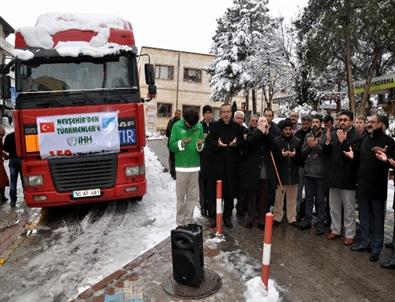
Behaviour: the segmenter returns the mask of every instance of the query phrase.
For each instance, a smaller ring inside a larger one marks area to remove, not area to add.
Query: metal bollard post
[[[273,221],[273,214],[269,212],[265,216],[265,229],[264,234],[263,249],[262,266],[261,275],[261,279],[266,289],[267,291],[268,289],[268,285],[270,269],[270,265],[271,245],[272,241]]]
[[[216,187],[216,196],[217,194],[216,201],[216,236],[218,237],[222,237],[222,182],[221,180],[217,180]]]

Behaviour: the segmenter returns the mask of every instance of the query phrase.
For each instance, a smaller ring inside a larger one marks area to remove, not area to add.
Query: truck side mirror
[[[155,70],[153,64],[146,63],[144,67],[145,67],[145,75],[146,83],[148,86],[148,101],[155,97],[157,92],[157,89],[155,83]]]
[[[4,99],[10,99],[11,97],[11,90],[10,92],[11,85],[11,81],[10,76],[2,75],[0,75],[0,87],[1,97]]]
[[[146,83],[147,85],[151,85],[155,84],[155,72],[153,64],[148,64],[148,63],[144,65],[145,69],[145,75]]]

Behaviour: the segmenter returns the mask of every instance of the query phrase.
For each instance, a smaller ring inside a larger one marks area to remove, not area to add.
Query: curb
[[[169,236],[156,245],[133,260],[124,266],[120,269],[112,273],[103,279],[87,289],[78,295],[78,296],[69,302],[100,302],[104,301],[105,294],[112,295],[115,293],[115,287],[122,287],[125,280],[126,281],[136,281],[136,274],[132,273],[133,269],[137,267],[154,255],[164,245],[169,238]]]

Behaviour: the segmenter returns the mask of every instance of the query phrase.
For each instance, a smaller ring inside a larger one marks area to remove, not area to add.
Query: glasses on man
[[[338,121],[341,122],[346,122],[350,121],[350,119],[344,118],[339,118]]]

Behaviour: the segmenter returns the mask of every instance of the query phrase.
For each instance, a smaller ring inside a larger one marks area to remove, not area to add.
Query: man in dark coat
[[[166,137],[168,138],[168,142],[167,145],[169,149],[169,144],[171,133],[172,128],[175,123],[180,120],[181,116],[181,110],[179,109],[178,108],[175,112],[175,116],[171,119],[168,122],[166,130]],[[176,179],[175,162],[175,153],[169,150],[169,171],[173,179]]]
[[[283,205],[285,193],[287,197],[286,211],[287,213],[287,220],[289,224],[296,225],[296,204],[297,190],[299,181],[298,172],[299,166],[298,161],[298,157],[300,157],[300,140],[293,135],[292,130],[292,123],[290,119],[285,119],[278,124],[283,133],[275,139],[275,147],[276,161],[279,174],[283,189],[283,191],[278,183],[276,190],[276,195],[274,207],[274,223],[277,224],[281,223],[283,216]]]
[[[299,169],[298,173],[299,179],[297,195],[297,221],[299,222],[304,217],[305,207],[305,203],[303,199],[303,192],[305,184],[304,167],[304,160],[300,155],[299,157]],[[302,145],[304,141],[307,134],[311,132],[311,117],[308,115],[303,115],[301,118],[302,127],[295,133],[295,137],[297,137],[301,142]]]
[[[347,152],[343,152],[350,158],[359,162],[358,181],[360,222],[361,234],[361,242],[351,247],[352,251],[371,251],[369,260],[373,262],[378,260],[383,246],[384,238],[384,229],[385,207],[387,197],[388,173],[389,168],[387,163],[380,161],[376,156],[376,151],[381,149],[386,151],[388,157],[394,158],[395,143],[393,139],[385,134],[382,129],[383,121],[381,115],[374,114],[368,118],[367,134],[362,140],[359,152],[354,152],[352,148]]]
[[[9,163],[10,177],[10,188],[9,192],[10,198],[10,206],[15,208],[17,200],[17,185],[18,177],[22,178],[22,163],[21,158],[18,157],[16,153],[16,148],[15,131],[7,135],[4,142],[4,149],[8,154]]]
[[[322,131],[321,125],[322,121],[322,116],[317,114],[312,116],[312,131],[308,134],[306,136],[302,149],[302,157],[305,158],[305,164],[304,168],[305,178],[306,202],[305,209],[305,217],[299,227],[300,230],[308,229],[312,227],[312,212],[315,201],[318,220],[316,226],[316,235],[322,235],[325,231],[326,216],[325,205],[325,190],[326,186],[325,182],[326,158],[322,151],[326,136]]]
[[[273,137],[269,132],[267,120],[264,116],[258,119],[258,128],[252,132],[248,134],[246,143],[248,151],[247,159],[243,170],[241,182],[242,186],[247,189],[248,207],[248,211],[246,227],[251,228],[255,220],[256,214],[258,214],[258,228],[264,230],[264,216],[269,210],[269,201],[268,197],[269,187],[269,181],[275,183],[274,171],[270,153],[274,148],[274,141]]]
[[[237,177],[239,153],[239,149],[243,147],[243,131],[242,127],[231,119],[232,113],[230,104],[222,104],[220,111],[220,119],[212,124],[210,131],[207,137],[206,145],[213,156],[212,161],[212,170],[210,184],[210,189],[209,212],[211,218],[215,219],[216,207],[215,189],[217,180],[222,180],[222,194],[224,201],[223,221],[226,227],[233,228],[231,220],[234,199],[236,195],[238,186]]]
[[[348,246],[352,244],[356,230],[356,223],[355,210],[356,204],[355,197],[355,193],[357,178],[357,167],[355,163],[349,160],[343,151],[348,151],[351,146],[355,152],[359,147],[361,137],[356,131],[353,126],[353,113],[347,110],[343,110],[339,117],[339,126],[341,127],[334,132],[329,128],[326,129],[326,142],[323,149],[324,154],[328,157],[328,161],[327,178],[327,184],[329,188],[329,198],[331,221],[331,231],[326,238],[333,239],[340,237],[342,228],[342,209],[343,211],[343,224],[345,236],[344,245]]]
[[[395,269],[395,223],[394,221],[392,242],[389,242],[385,244],[387,248],[392,248],[392,256],[388,259],[380,262],[380,264],[383,268],[394,269]],[[395,159],[393,158],[389,158],[386,153],[386,150],[382,150],[378,149],[376,152],[376,157],[380,160],[384,162],[387,162],[388,164],[391,168],[395,168]],[[393,206],[394,214],[395,216],[395,195],[394,193],[393,202]]]
[[[264,116],[266,117],[269,127],[269,131],[271,135],[275,138],[281,134],[281,130],[278,125],[274,122],[273,123],[274,114],[273,110],[270,108],[265,108],[264,112]]]
[[[208,215],[208,199],[209,201],[208,187],[210,171],[210,165],[211,167],[210,160],[211,155],[208,147],[203,149],[200,153],[200,160],[199,183],[199,198],[201,213],[202,216],[207,217]],[[207,138],[213,121],[213,117],[212,110],[211,106],[208,105],[204,106],[202,111],[203,115],[203,119],[201,122],[203,129],[204,137]]]

